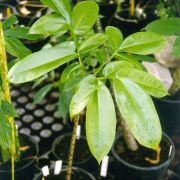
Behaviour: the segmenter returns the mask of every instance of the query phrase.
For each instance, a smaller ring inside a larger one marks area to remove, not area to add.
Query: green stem
[[[117,52],[116,52],[112,54],[105,62],[101,64],[99,68],[96,70],[95,75],[95,76],[102,70],[104,66],[110,62],[114,57]]]
[[[3,30],[2,24],[0,21],[0,65],[2,81],[2,86],[3,96],[4,100],[9,102],[11,103],[10,91],[9,84],[7,76],[8,72],[7,63],[7,59],[6,55],[5,44]],[[14,180],[14,158],[16,154],[16,149],[15,136],[15,132],[14,119],[13,117],[9,117],[8,119],[10,126],[11,124],[12,132],[12,137],[11,154],[12,172],[12,180]]]

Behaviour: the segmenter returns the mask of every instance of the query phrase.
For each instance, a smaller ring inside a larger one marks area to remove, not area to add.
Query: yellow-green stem
[[[77,117],[73,119],[74,123],[73,131],[71,140],[70,149],[68,157],[68,166],[67,171],[66,180],[71,180],[72,170],[73,159],[75,146],[76,140],[76,134],[79,121],[79,117]]]
[[[133,17],[134,17],[135,13],[135,0],[130,0],[130,16]]]
[[[2,24],[0,21],[0,66],[2,81],[2,85],[3,97],[5,101],[11,102],[10,91],[9,84],[7,76],[8,71],[7,64],[7,59],[6,55],[5,44],[3,30]],[[11,124],[12,132],[12,141],[11,152],[12,174],[12,180],[14,180],[14,158],[16,153],[15,138],[15,129],[13,116],[8,119],[10,126]]]

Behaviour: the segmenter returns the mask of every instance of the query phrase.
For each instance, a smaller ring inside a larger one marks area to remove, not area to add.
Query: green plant
[[[95,2],[89,1],[80,2],[71,10],[68,0],[40,0],[55,11],[42,17],[30,28],[29,34],[39,34],[48,35],[59,33],[68,33],[70,37],[66,41],[63,45],[61,44],[29,55],[14,65],[10,70],[8,76],[11,83],[23,83],[33,80],[54,69],[68,62],[68,65],[63,72],[59,82],[63,86],[64,94],[71,90],[72,98],[70,104],[70,116],[74,123],[74,127],[69,157],[67,179],[70,179],[76,130],[81,112],[87,107],[86,114],[86,135],[89,146],[92,153],[99,163],[110,150],[115,137],[116,127],[116,123],[115,102],[123,118],[123,121],[139,143],[146,147],[154,149],[158,147],[162,134],[161,128],[157,114],[150,96],[161,97],[167,95],[165,88],[158,80],[146,72],[143,67],[133,54],[148,55],[160,51],[164,46],[166,42],[162,36],[151,32],[139,32],[131,35],[124,40],[120,30],[112,26],[106,27],[105,33],[95,33],[92,28],[98,17],[98,6]],[[108,84],[110,83],[112,88],[111,93]],[[111,94],[114,94],[115,100],[114,102]]]
[[[16,111],[11,103],[10,91],[9,84],[7,76],[8,70],[8,64],[7,60],[6,53],[7,52],[12,56],[17,58],[15,62],[19,59],[24,57],[31,53],[31,51],[25,47],[21,41],[18,39],[31,39],[31,40],[42,37],[43,36],[35,35],[26,35],[29,30],[29,29],[25,27],[16,27],[13,25],[17,22],[17,18],[13,15],[12,15],[6,19],[2,24],[0,21],[0,72],[1,76],[0,89],[1,96],[0,94],[0,138],[1,156],[1,160],[4,162],[8,161],[11,157],[12,175],[12,180],[14,179],[14,164],[15,160],[19,160],[20,156],[20,149],[19,145],[18,134],[15,127],[14,121],[14,117],[18,117]],[[11,66],[14,62],[13,60]]]

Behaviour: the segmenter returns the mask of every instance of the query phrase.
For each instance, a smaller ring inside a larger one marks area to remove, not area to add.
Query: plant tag
[[[79,141],[81,134],[81,125],[78,125],[76,135],[76,139],[78,139]]]
[[[43,176],[45,177],[49,175],[50,174],[48,166],[44,166],[42,169]]]
[[[172,150],[172,146],[171,144],[169,151],[169,158],[171,156]]]
[[[109,161],[109,156],[105,156],[102,161],[101,167],[100,176],[105,177],[107,176],[108,165]]]
[[[0,20],[3,19],[3,15],[4,14],[0,13]]]
[[[54,174],[56,175],[60,174],[62,167],[62,160],[59,160],[55,162]]]

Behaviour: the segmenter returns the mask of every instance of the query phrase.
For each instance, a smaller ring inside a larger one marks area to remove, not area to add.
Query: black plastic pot
[[[165,179],[165,175],[168,168],[174,157],[175,153],[175,148],[173,143],[169,137],[164,133],[163,132],[163,137],[160,145],[161,147],[161,162],[158,164],[154,165],[149,163],[144,160],[145,157],[150,157],[153,159],[157,158],[156,157],[156,153],[155,152],[151,150],[146,148],[140,147],[140,151],[139,149],[138,152],[134,152],[127,150],[123,141],[123,139],[122,135],[118,136],[115,141],[112,149],[112,153],[115,158],[116,164],[116,170],[115,170],[117,174],[118,180],[163,180]],[[169,155],[170,147],[172,147],[172,150],[170,156]],[[138,156],[137,158],[137,153],[141,158],[140,162]],[[138,157],[138,161],[137,163],[137,159]],[[122,143],[121,145],[119,144]]]
[[[180,92],[179,94],[179,98],[177,97],[178,98],[155,99],[154,98],[154,103],[157,111],[160,118],[162,127],[164,132],[165,132],[171,137],[176,134],[180,133]]]
[[[127,9],[124,9],[120,12],[116,14],[115,15],[110,24],[111,25],[119,28],[122,32],[125,37],[131,34],[136,32],[141,31],[141,29],[145,27],[148,23],[156,19],[157,18],[154,13],[153,10],[155,9],[151,8],[147,8],[146,11],[147,11],[146,14],[148,16],[144,17],[140,17],[142,18],[136,17],[130,17],[130,11],[127,7]]]
[[[19,24],[22,24],[26,26],[30,26],[39,18],[46,13],[47,9],[48,8],[43,6],[45,5],[43,5],[38,1],[21,1],[21,3],[20,1],[16,7],[16,14],[18,18],[19,22]]]
[[[78,138],[76,141],[75,150],[74,154],[73,165],[80,167],[82,167],[86,169],[89,164],[90,161],[92,157],[90,150],[89,150],[87,142],[85,137],[83,136],[81,136],[79,140]],[[68,154],[70,145],[71,137],[71,133],[67,133],[65,134],[60,136],[55,139],[52,146],[52,152],[56,159],[58,159],[62,160],[64,165],[67,165]]]
[[[24,152],[21,152],[21,157],[19,161],[15,163],[15,179],[18,180],[32,180],[34,176],[35,169],[35,165],[36,161],[35,157],[37,157],[39,149],[38,146],[32,138],[24,134],[19,134],[20,144],[21,147],[25,146],[29,146],[30,148]],[[11,162],[9,161],[6,163],[4,163],[0,165],[0,179],[3,180],[11,180]]]
[[[83,169],[75,167],[73,167],[72,180],[95,180],[95,179],[92,174],[89,173]],[[65,180],[66,174],[66,170],[68,170],[64,167],[59,175],[55,175],[53,174],[53,170],[50,171],[50,175],[46,177],[44,177],[44,180]],[[41,172],[40,174],[36,176],[33,180],[42,180],[43,176]]]
[[[4,21],[7,17],[8,16],[7,12],[7,8],[11,9],[10,10],[11,15],[12,14],[16,14],[16,12],[15,8],[11,5],[7,3],[0,3],[0,8],[1,6],[0,11],[1,15],[2,13],[2,18],[0,18],[1,21]]]

